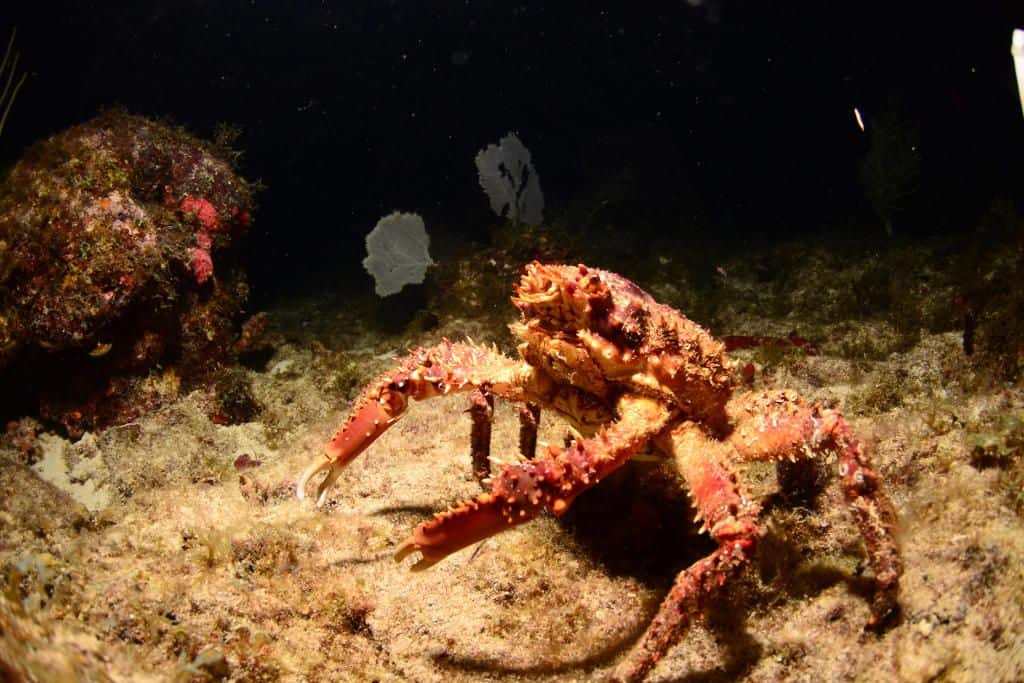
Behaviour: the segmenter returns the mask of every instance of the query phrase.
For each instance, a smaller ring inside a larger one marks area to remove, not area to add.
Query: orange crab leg
[[[304,500],[310,479],[323,471],[326,475],[317,488],[317,506],[323,505],[328,492],[345,466],[361,453],[402,416],[411,400],[423,400],[452,393],[482,389],[507,399],[519,402],[531,401],[550,406],[582,424],[601,424],[609,419],[609,410],[578,389],[554,383],[543,371],[506,357],[494,349],[471,344],[445,341],[435,346],[412,351],[396,368],[382,376],[365,390],[357,401],[353,412],[340,430],[336,433],[323,452],[301,475],[297,484],[297,497]]]
[[[357,401],[354,411],[325,448],[323,455],[305,470],[298,481],[297,497],[303,500],[309,479],[323,470],[328,473],[317,489],[317,506],[322,505],[329,490],[345,466],[361,453],[399,419],[406,410],[411,399],[421,400],[454,392],[471,390],[484,386],[499,394],[521,399],[517,386],[523,382],[519,376],[521,365],[492,349],[465,343],[452,343],[447,340],[431,348],[415,350],[393,370],[383,375],[366,389]]]
[[[546,508],[558,515],[562,514],[577,496],[623,464],[665,427],[674,415],[673,411],[657,400],[634,396],[623,396],[617,404],[618,421],[592,438],[576,440],[566,450],[552,445],[536,459],[505,466],[492,479],[490,492],[439,515],[417,527],[410,538],[401,545],[395,557],[399,561],[414,552],[419,552],[422,558],[412,567],[418,570],[431,566],[450,554],[501,531],[531,520]]]
[[[902,570],[897,536],[898,528],[896,510],[881,485],[881,479],[874,467],[870,453],[863,448],[846,421],[838,411],[807,405],[793,393],[784,391],[745,395],[733,398],[726,407],[731,421],[736,427],[727,439],[742,458],[749,460],[785,459],[792,461],[812,457],[824,451],[837,451],[843,491],[862,535],[875,576],[875,590],[869,627],[879,626],[895,611],[899,580]]]
[[[897,596],[900,577],[903,569],[897,538],[898,526],[895,508],[881,486],[881,478],[875,470],[869,453],[863,449],[840,412],[815,406],[812,411],[816,427],[814,437],[818,448],[838,450],[839,454],[839,468],[843,491],[863,537],[875,576],[875,589],[868,628],[879,628],[897,609]]]
[[[452,553],[491,536],[510,527],[531,520],[536,513],[522,516],[509,514],[506,502],[500,497],[488,493],[480,495],[476,500],[468,502],[457,508],[437,515],[431,521],[421,524],[414,529],[412,536],[400,545],[395,555],[395,560],[400,561],[414,552],[419,552],[421,557],[411,568],[416,571],[429,568]]]
[[[317,505],[322,506],[327,493],[347,464],[370,445],[374,441],[397,419],[401,412],[393,413],[378,403],[368,402],[361,406],[351,415],[342,429],[338,431],[325,449],[322,460],[319,458],[304,470],[297,484],[297,497],[303,501],[305,497],[305,490],[310,479],[321,471],[328,472],[317,488]]]
[[[682,635],[699,615],[709,596],[715,593],[734,575],[747,564],[755,551],[761,533],[755,519],[760,507],[751,501],[728,465],[730,452],[728,445],[709,437],[694,422],[685,422],[655,439],[659,449],[673,457],[681,475],[687,484],[702,527],[718,544],[717,549],[679,574],[644,635],[615,671],[612,678],[617,681],[641,681],[667,651]]]

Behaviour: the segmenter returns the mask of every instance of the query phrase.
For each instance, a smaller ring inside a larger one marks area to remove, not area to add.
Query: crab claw
[[[322,459],[317,459],[302,474],[297,483],[297,497],[303,501],[309,480],[319,472],[326,471],[326,475],[317,488],[316,506],[322,506],[329,490],[347,464],[365,449],[384,432],[397,417],[396,412],[389,402],[382,400],[366,403],[354,413],[325,449]],[[404,408],[404,400],[397,413]]]
[[[414,552],[419,552],[422,556],[410,569],[417,571],[429,568],[450,554],[518,524],[531,520],[538,512],[534,509],[531,514],[521,508],[513,514],[513,507],[507,501],[492,494],[481,494],[476,500],[468,502],[459,507],[437,515],[431,520],[416,527],[411,538],[400,545],[395,555],[395,560],[400,562]]]
[[[340,475],[345,466],[336,463],[325,457],[324,459],[313,463],[304,470],[297,483],[297,497],[300,501],[305,500],[305,490],[310,479],[321,471],[327,471],[327,475],[317,487],[316,507],[321,507],[325,501],[327,492]]]
[[[317,490],[317,506],[322,505],[329,490],[346,464],[356,457],[398,420],[413,400],[424,400],[457,392],[474,390],[486,384],[489,391],[514,401],[537,400],[527,396],[522,385],[529,385],[533,375],[522,376],[520,363],[504,356],[495,349],[464,343],[452,343],[447,340],[433,347],[417,349],[395,367],[366,388],[357,402],[354,411],[326,448],[322,456],[307,468],[299,478],[297,497],[304,500],[309,479],[321,472],[327,473]],[[548,391],[548,387],[540,380],[537,391]]]

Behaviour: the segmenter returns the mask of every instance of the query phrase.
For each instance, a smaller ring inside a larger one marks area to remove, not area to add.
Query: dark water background
[[[515,129],[532,152],[546,198],[548,220],[572,219],[572,203],[596,206],[615,193],[618,229],[644,235],[678,234],[681,248],[698,232],[753,244],[851,230],[886,239],[857,175],[874,124],[894,97],[921,167],[917,190],[896,223],[898,237],[966,230],[995,196],[1020,200],[1024,186],[1024,128],[1009,51],[1011,30],[1024,25],[1024,4],[1018,2],[886,3],[687,1],[636,3],[611,2],[375,1],[315,2],[193,1],[173,2],[15,2],[0,12],[0,29],[17,25],[22,67],[30,72],[0,142],[0,158],[16,160],[26,145],[117,104],[144,115],[170,118],[206,138],[223,122],[241,127],[242,172],[266,185],[249,245],[255,302],[312,287],[370,287],[362,268],[363,238],[381,215],[396,209],[421,212],[443,257],[446,243],[487,239],[486,226],[496,222],[476,181],[476,151]],[[857,128],[853,107],[862,112],[869,132]]]

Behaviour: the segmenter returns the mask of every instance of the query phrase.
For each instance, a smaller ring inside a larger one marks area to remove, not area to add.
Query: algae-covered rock
[[[233,247],[249,226],[253,203],[252,188],[232,168],[230,152],[167,125],[113,110],[30,147],[0,187],[0,380],[17,390],[0,397],[2,404],[32,410],[62,424],[70,434],[130,419],[194,383],[228,354],[248,290]],[[159,366],[161,374],[148,376]]]

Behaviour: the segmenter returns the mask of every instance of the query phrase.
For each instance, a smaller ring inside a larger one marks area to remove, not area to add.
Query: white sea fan
[[[423,282],[427,268],[433,264],[429,254],[429,237],[422,217],[413,213],[402,213],[396,211],[380,219],[374,228],[366,237],[367,257],[362,261],[364,268],[375,278],[375,291],[378,296],[384,297],[397,293],[407,284],[419,284]]]
[[[504,216],[517,223],[521,221],[534,226],[542,222],[544,201],[537,172],[531,161],[531,154],[514,132],[510,132],[495,145],[491,144],[476,154],[475,162],[478,169],[480,185],[488,196],[492,210],[500,216]]]

